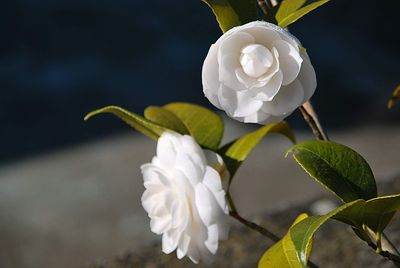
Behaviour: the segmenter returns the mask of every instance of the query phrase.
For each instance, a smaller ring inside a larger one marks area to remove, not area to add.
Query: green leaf
[[[391,109],[396,102],[400,99],[400,85],[399,85],[392,94],[391,98],[390,99],[387,104],[389,109]]]
[[[294,226],[290,229],[288,234],[293,243],[295,248],[298,261],[305,267],[307,266],[308,258],[310,254],[310,248],[309,246],[312,241],[314,235],[321,225],[334,216],[338,214],[348,214],[347,209],[351,209],[355,206],[361,206],[366,201],[362,200],[358,200],[346,204],[323,216],[315,216],[309,217]]]
[[[188,130],[182,121],[172,112],[164,108],[156,106],[150,106],[145,109],[144,114],[145,118],[159,125],[164,127],[175,131],[181,134],[189,134]]]
[[[377,192],[376,183],[371,169],[366,161],[355,151],[343,145],[337,143],[325,141],[309,141],[293,146],[287,153],[293,152],[293,157],[299,164],[311,177],[331,191],[344,201],[349,202],[358,199],[368,200],[377,196]]]
[[[330,1],[331,0],[283,0],[277,9],[276,13],[275,18],[277,22],[280,27],[285,28],[305,15]]]
[[[86,115],[84,119],[85,121],[96,115],[104,113],[109,113],[113,114],[121,119],[126,123],[138,131],[147,136],[153,139],[157,140],[160,135],[167,129],[148,120],[136,114],[130,112],[122,108],[115,106],[109,106],[93,111]]]
[[[314,235],[321,225],[331,218],[339,214],[348,215],[347,210],[356,207],[365,203],[365,200],[356,200],[356,201],[346,204],[323,216],[304,217],[300,222],[296,220],[297,223],[292,226],[284,237],[267,251],[265,252],[260,261],[259,268],[270,267],[289,268],[306,267],[311,253]]]
[[[398,209],[400,209],[400,193],[395,195],[385,196],[375,198],[367,201],[366,205],[363,219],[365,224],[373,231],[378,234],[382,233],[389,223]]]
[[[247,157],[255,147],[262,139],[265,135],[273,133],[278,133],[283,135],[287,137],[295,144],[295,139],[294,135],[289,126],[286,122],[280,122],[278,123],[270,124],[262,127],[239,138],[224,146],[218,151],[220,155],[224,158],[224,161],[232,177],[234,175],[241,164]]]
[[[258,264],[258,268],[272,268],[289,267],[293,268],[302,267],[300,263],[291,261],[293,258],[297,259],[296,253],[294,245],[289,236],[285,235],[280,241],[276,243],[263,255]],[[292,225],[293,226],[299,222],[307,218],[309,215],[302,213],[304,214],[299,215]],[[310,247],[312,247],[312,243],[310,243]]]
[[[225,32],[232,28],[236,26],[242,25],[248,22],[252,21],[257,20],[257,15],[256,0],[201,0],[204,2],[211,8],[217,20],[222,31]]]
[[[305,217],[304,215],[295,221],[299,223],[293,225],[282,239],[265,252],[259,263],[259,268],[270,267],[290,268],[297,267],[306,267],[311,253],[314,233],[328,220],[333,219],[338,220],[352,226],[359,236],[366,241],[371,241],[362,226],[367,226],[376,233],[378,238],[392,218],[396,211],[400,209],[400,194],[395,195],[383,196],[366,201],[361,199],[345,204],[329,213],[322,216]]]
[[[183,123],[189,132],[192,137],[202,146],[209,149],[216,151],[220,144],[223,134],[224,129],[224,125],[221,117],[217,114],[208,109],[201,106],[189,103],[178,102],[165,105],[163,108],[175,114]]]

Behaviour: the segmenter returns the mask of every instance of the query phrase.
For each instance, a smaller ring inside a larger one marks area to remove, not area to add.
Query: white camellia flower
[[[309,99],[314,93],[316,86],[316,76],[307,54],[297,39],[281,27],[262,21],[255,21],[231,29],[224,34],[212,45],[204,62],[202,73],[203,89],[205,95],[213,105],[225,111],[230,117],[243,122],[264,124],[281,121]]]
[[[210,151],[204,152],[191,136],[178,134],[170,132],[164,132],[159,139],[157,145],[157,155],[153,158],[151,163],[145,164],[141,167],[144,179],[144,185],[146,189],[142,197],[142,204],[151,219],[150,225],[152,232],[162,235],[162,251],[167,254],[176,250],[179,259],[186,255],[196,264],[201,259],[208,263],[216,252],[218,247],[218,241],[227,238],[228,228],[226,221],[228,213],[228,208],[225,197],[225,192],[222,187],[220,172],[224,174],[221,157]]]

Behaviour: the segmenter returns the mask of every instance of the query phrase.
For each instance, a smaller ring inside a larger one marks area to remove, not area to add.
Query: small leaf
[[[286,122],[280,122],[261,127],[257,130],[249,133],[220,148],[218,152],[223,157],[225,162],[232,177],[234,175],[241,164],[247,157],[255,147],[262,139],[266,135],[272,133],[278,133],[283,135],[287,137],[295,144],[295,139],[294,135],[289,126]]]
[[[150,106],[145,109],[144,114],[145,118],[159,125],[164,127],[175,131],[181,134],[189,134],[188,130],[182,121],[172,112],[164,108],[156,106]]]
[[[364,214],[364,223],[373,231],[378,234],[383,232],[383,231],[387,226],[391,220],[398,209],[400,209],[400,193],[395,195],[385,196],[375,198],[367,201],[367,202]]]
[[[337,143],[325,141],[309,141],[293,146],[287,153],[293,152],[293,157],[299,164],[311,177],[331,191],[344,201],[349,202],[358,199],[368,200],[377,196],[377,192],[376,183],[371,169],[366,161],[355,151],[343,145]]]
[[[208,109],[201,106],[189,103],[177,102],[165,105],[163,108],[175,114],[183,123],[191,135],[200,145],[204,147],[215,151],[217,150],[222,138],[224,129],[224,125],[221,117],[217,114]]]
[[[283,0],[277,9],[276,13],[275,18],[277,22],[280,27],[285,28],[305,15],[330,1],[331,0]]]
[[[167,129],[148,120],[136,114],[130,112],[122,108],[115,106],[108,106],[103,108],[93,111],[85,116],[85,121],[96,115],[103,113],[109,113],[113,114],[121,119],[126,123],[138,131],[147,136],[153,139],[157,140],[160,135]]]
[[[294,258],[297,259],[294,245],[289,236],[285,235],[280,241],[276,243],[267,251],[265,253],[260,260],[258,264],[258,268],[273,268],[288,267],[297,268],[297,267],[301,268],[303,266],[299,263],[290,261]],[[309,216],[304,213],[299,215],[296,219],[292,225],[293,226],[299,222],[307,218]]]
[[[400,99],[400,84],[395,90],[392,95],[389,101],[388,102],[388,108],[391,109],[396,102]]]
[[[256,0],[201,0],[204,2],[211,8],[217,20],[222,31],[225,32],[232,28],[236,26],[242,25],[248,22],[252,21],[257,20],[257,15]]]

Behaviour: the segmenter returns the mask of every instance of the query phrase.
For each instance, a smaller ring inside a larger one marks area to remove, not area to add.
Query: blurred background
[[[203,96],[201,85],[201,67],[209,47],[221,34],[212,14],[205,4],[199,0],[182,2],[178,4],[159,0],[148,1],[122,0],[109,1],[75,0],[41,1],[14,0],[0,2],[0,162],[0,267],[78,267],[104,257],[112,256],[126,250],[133,250],[141,243],[150,243],[158,238],[150,233],[147,219],[140,206],[141,178],[138,170],[140,165],[151,159],[156,144],[138,135],[112,116],[103,116],[84,123],[83,116],[90,111],[113,103],[140,114],[147,105],[160,105],[174,101],[193,102],[211,107]],[[387,1],[383,4],[372,0],[334,1],[305,17],[290,28],[307,49],[317,73],[318,88],[312,100],[325,127],[334,139],[345,143],[362,152],[380,176],[388,176],[399,170],[395,158],[400,148],[399,107],[387,111],[386,104],[391,93],[400,82],[400,66],[398,1]],[[306,177],[298,179],[295,187],[289,179],[301,172],[291,161],[283,160],[281,156],[290,144],[281,138],[271,138],[275,146],[265,143],[257,150],[238,176],[251,171],[262,178],[265,171],[264,158],[271,162],[270,179],[273,187],[286,189],[265,197],[262,193],[256,194],[257,188],[241,188],[254,196],[240,204],[246,214],[251,215],[270,208],[285,196],[287,200],[295,202],[319,193],[320,189]],[[307,138],[309,131],[299,115],[295,114],[288,120],[302,138]],[[227,119],[226,141],[246,131],[242,126]],[[262,207],[252,210],[251,202],[271,198]],[[278,168],[287,166],[288,173],[283,175]],[[304,186],[308,193],[294,191]],[[271,156],[264,156],[267,149],[271,151]],[[286,178],[277,182],[275,177]]]

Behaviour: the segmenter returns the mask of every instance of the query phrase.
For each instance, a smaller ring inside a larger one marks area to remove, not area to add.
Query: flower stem
[[[265,0],[257,0],[257,2],[259,6],[265,15],[266,13],[267,15],[269,8],[270,10],[269,2]]]
[[[328,141],[329,139],[327,135],[324,131],[320,123],[317,115],[310,101],[307,101],[306,103],[302,105],[299,109],[303,116],[305,120],[311,128],[314,135],[318,140],[323,140]]]
[[[400,267],[400,257],[385,250],[381,250],[380,252],[377,252],[378,247],[373,243],[369,243],[368,245],[376,252],[380,255],[384,257],[393,262],[393,263],[396,267]]]

